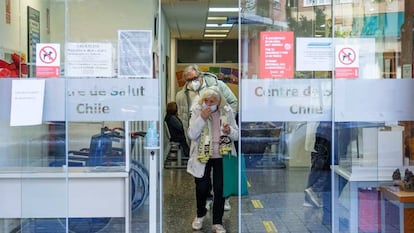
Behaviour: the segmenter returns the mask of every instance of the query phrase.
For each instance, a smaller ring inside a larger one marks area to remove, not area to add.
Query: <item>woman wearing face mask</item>
[[[222,219],[224,211],[223,182],[223,170],[222,155],[230,153],[237,154],[233,142],[238,139],[238,129],[232,109],[220,93],[218,88],[214,87],[208,87],[202,94],[198,102],[192,108],[192,115],[190,119],[188,131],[188,136],[191,141],[190,154],[190,158],[187,165],[187,172],[195,177],[195,187],[196,197],[197,215],[192,223],[193,230],[200,230],[203,226],[203,222],[207,212],[206,205],[206,201],[210,193],[210,187],[213,183],[213,208],[212,231],[218,233],[225,233],[226,231],[223,226]],[[211,182],[211,172],[213,171],[213,182]]]
[[[191,109],[192,105],[198,101],[201,95],[207,87],[217,87],[226,101],[232,108],[234,113],[238,111],[238,102],[237,98],[227,84],[217,78],[217,76],[211,73],[207,72],[202,72],[196,64],[193,64],[186,67],[183,71],[182,76],[185,82],[184,86],[178,91],[175,98],[178,108],[178,114],[183,123],[183,126],[185,130],[188,128],[189,120],[191,113]]]

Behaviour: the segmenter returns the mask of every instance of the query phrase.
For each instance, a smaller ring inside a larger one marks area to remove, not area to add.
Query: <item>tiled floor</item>
[[[307,179],[308,169],[303,168],[253,169],[248,168],[246,172],[250,186],[249,195],[241,198],[233,197],[229,200],[233,209],[224,213],[223,224],[228,233],[304,233],[310,232],[317,233],[331,232],[330,227],[321,224],[322,208],[304,207],[304,190]],[[191,228],[191,223],[196,214],[195,204],[194,181],[192,176],[187,173],[185,169],[163,169],[163,182],[162,225],[162,233],[195,233]],[[148,210],[147,202],[132,214],[131,232],[138,233],[149,231]],[[125,233],[124,218],[112,218],[105,228],[98,232],[102,233]],[[205,219],[203,229],[197,233],[206,233],[211,232],[211,210]],[[33,231],[27,228],[26,232],[33,232],[56,233],[61,231]],[[238,215],[240,209],[241,216]],[[90,233],[88,232],[77,232],[81,233]]]
[[[241,206],[241,229],[238,228],[238,213],[239,201],[236,197],[232,197],[230,201],[232,206],[231,211],[226,211],[223,220],[223,224],[229,233],[265,233],[269,232],[288,233],[301,233],[312,232],[319,233],[330,232],[329,227],[321,224],[321,208],[303,207],[304,190],[307,178],[308,169],[247,169],[247,174],[250,185],[248,196],[244,197],[240,200]],[[194,184],[192,176],[188,175],[184,169],[165,169],[163,172],[164,181],[163,224],[164,233],[193,232],[191,228],[191,222],[196,214],[195,203]],[[211,232],[211,218],[210,213],[205,220],[205,225],[201,232]]]

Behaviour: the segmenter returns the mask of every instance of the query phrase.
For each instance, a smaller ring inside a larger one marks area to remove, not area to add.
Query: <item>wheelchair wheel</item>
[[[149,176],[148,172],[145,167],[144,168],[141,164],[134,160],[132,160],[130,173],[131,183],[130,181],[131,197],[131,210],[134,211],[136,210],[143,205],[147,198],[149,194]]]

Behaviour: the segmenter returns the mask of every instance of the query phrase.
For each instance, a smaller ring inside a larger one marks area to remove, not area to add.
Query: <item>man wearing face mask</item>
[[[229,87],[222,81],[218,79],[216,75],[208,72],[201,72],[197,65],[193,64],[185,68],[183,72],[183,77],[186,82],[182,89],[176,94],[176,101],[178,108],[178,115],[182,121],[185,131],[187,131],[189,119],[191,115],[191,111],[190,110],[192,106],[199,98],[203,92],[207,87],[216,86],[220,91],[222,95],[226,100],[228,104],[232,107],[234,113],[238,112],[238,101],[236,97]]]

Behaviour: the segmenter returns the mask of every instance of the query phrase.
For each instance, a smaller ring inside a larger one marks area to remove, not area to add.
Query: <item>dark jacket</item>
[[[175,142],[182,142],[183,140],[186,141],[185,133],[184,130],[183,125],[180,119],[176,116],[176,115],[168,114],[168,112],[164,119],[167,124],[169,130],[171,135],[170,141]]]

